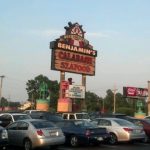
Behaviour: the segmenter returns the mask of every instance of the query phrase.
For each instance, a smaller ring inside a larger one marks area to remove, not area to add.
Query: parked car
[[[84,112],[79,112],[75,113],[63,113],[62,115],[63,119],[70,120],[84,120],[91,121],[90,118],[89,114]]]
[[[57,146],[65,143],[65,137],[62,131],[59,127],[57,127],[52,123],[48,121],[39,119],[28,119],[26,120],[19,120],[8,125],[6,129],[7,129],[8,133],[9,143],[10,145],[19,146],[23,146],[25,150],[29,150],[33,149],[37,147],[52,146]]]
[[[58,121],[56,125],[60,127],[64,133],[66,138],[66,144],[68,144],[72,146],[72,147],[76,147],[83,144],[86,145],[95,144],[97,145],[103,142],[107,142],[109,140],[110,136],[106,129],[107,128],[102,127],[102,128],[97,127],[93,124],[88,121],[84,120],[65,120],[60,122],[59,123]]]
[[[54,123],[56,123],[56,122],[64,120],[61,115],[57,114],[44,111],[33,111],[29,114],[32,119],[42,119],[50,121]]]
[[[10,124],[10,123],[18,120],[31,119],[31,117],[29,115],[21,113],[1,113],[0,116],[1,126],[5,127]]]
[[[148,142],[150,139],[150,120],[148,119],[141,119],[135,118],[131,120],[132,122],[133,123],[139,126],[142,126],[145,132],[147,139],[146,137],[144,142]]]
[[[0,149],[6,149],[6,148],[8,144],[8,137],[7,130],[4,128],[0,126]],[[1,125],[1,121],[0,123]]]
[[[150,121],[150,116],[145,116],[144,119],[149,119]]]
[[[110,133],[111,137],[109,142],[111,143],[109,144],[116,144],[117,142],[140,140],[142,141],[143,140],[146,138],[145,131],[144,133],[143,127],[138,126],[126,120],[118,118],[98,118],[93,121],[91,121],[99,127],[103,127],[107,128],[108,132]]]
[[[38,112],[45,112],[47,111],[37,110],[33,109],[31,110],[27,110],[23,111],[23,113],[30,114]]]

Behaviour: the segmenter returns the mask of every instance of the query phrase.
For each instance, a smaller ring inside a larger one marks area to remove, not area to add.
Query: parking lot
[[[150,144],[150,143],[139,143],[137,142],[132,144],[128,143],[120,143],[116,145],[109,145],[103,144],[99,146],[82,146],[75,148],[74,148],[67,146],[61,146],[57,149],[60,150],[100,150],[98,149],[103,150],[149,150]],[[9,147],[8,150],[18,150],[21,148],[17,147]],[[48,148],[40,148],[40,150],[47,150],[50,148],[46,147]]]

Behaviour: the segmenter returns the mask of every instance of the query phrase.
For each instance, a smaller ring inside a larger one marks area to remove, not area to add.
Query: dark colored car
[[[75,147],[79,145],[91,145],[89,144],[99,145],[100,143],[109,141],[110,135],[107,131],[106,128],[103,128],[97,127],[93,124],[85,120],[64,120],[66,121],[57,122],[56,125],[61,128],[64,133],[64,134],[66,138],[66,144],[68,144],[72,146],[73,147]]]
[[[0,149],[6,149],[6,148],[8,144],[8,137],[7,130],[0,126]]]
[[[64,120],[61,115],[53,113],[42,111],[33,111],[33,112],[28,115],[30,115],[32,119],[42,119],[50,121],[54,123],[60,121]]]

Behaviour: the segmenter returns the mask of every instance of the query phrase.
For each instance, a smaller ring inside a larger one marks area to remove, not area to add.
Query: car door
[[[23,121],[19,121],[21,122],[18,122],[17,127],[18,132],[17,130],[17,136],[20,138],[16,141],[17,145],[22,146],[23,146],[23,142],[24,138],[30,136],[28,134],[28,130],[29,124]]]
[[[18,125],[17,127],[17,122],[15,122],[13,123],[6,128],[8,132],[8,137],[10,146],[11,145],[17,145],[17,141],[19,140],[19,137],[17,133],[18,131],[17,132]]]

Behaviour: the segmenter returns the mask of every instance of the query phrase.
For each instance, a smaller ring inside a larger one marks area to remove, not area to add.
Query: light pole
[[[114,102],[113,107],[113,113],[116,113],[116,92],[117,90],[115,86],[114,85],[114,89],[112,90],[114,94],[113,104]]]
[[[1,102],[2,96],[2,91],[3,79],[5,76],[3,74],[1,77],[0,75],[1,80],[0,89],[0,106],[2,106],[2,100]]]

